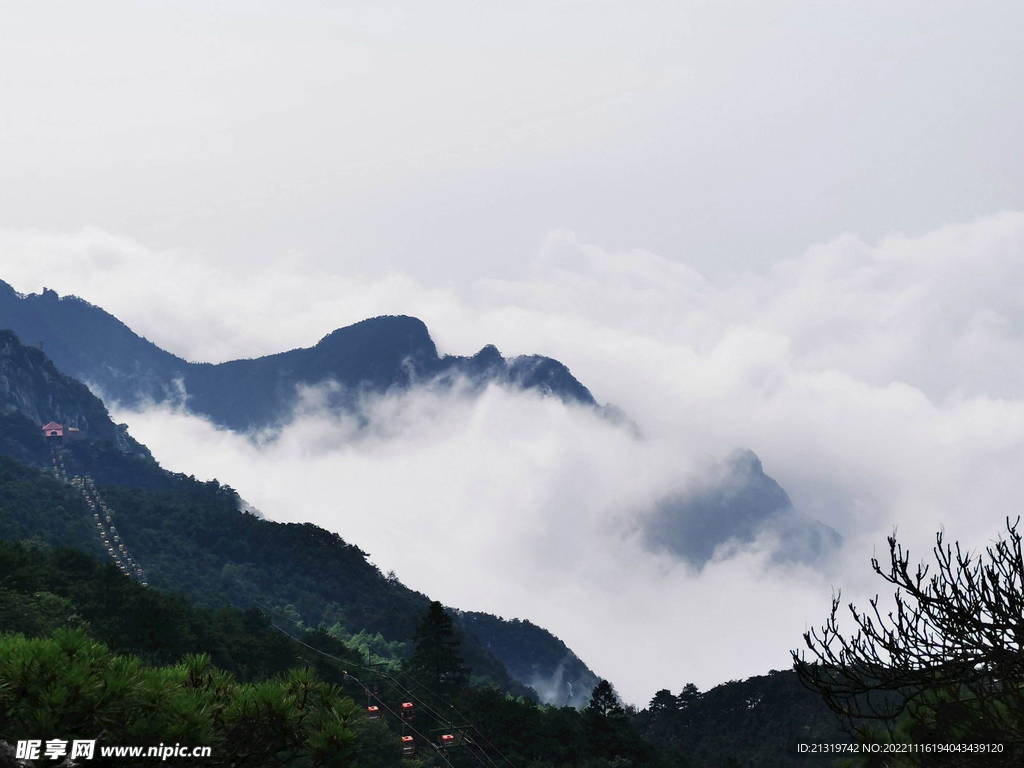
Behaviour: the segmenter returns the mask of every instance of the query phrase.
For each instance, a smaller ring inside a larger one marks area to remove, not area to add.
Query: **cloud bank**
[[[792,605],[770,641],[757,650],[736,626],[751,621],[767,626],[778,620],[780,596],[801,592],[812,602],[819,574],[808,566],[777,566],[770,561],[777,543],[766,539],[726,545],[699,570],[674,554],[651,548],[638,524],[663,496],[683,486],[699,468],[686,444],[640,439],[583,407],[567,407],[554,400],[493,386],[478,397],[421,389],[364,403],[363,418],[331,416],[310,392],[306,408],[282,431],[256,438],[217,430],[203,419],[166,409],[116,414],[130,422],[133,434],[151,442],[164,465],[227,480],[264,514],[278,520],[315,520],[360,545],[383,571],[394,570],[407,583],[460,608],[489,610],[507,617],[525,617],[552,630],[601,674],[616,680],[626,697],[638,701],[683,676],[706,685],[729,673],[725,652],[746,672],[783,665],[798,612]],[[647,660],[637,665],[637,649]],[[718,667],[710,676],[700,668]]]
[[[561,359],[598,399],[619,405],[638,426],[642,439],[586,410],[493,386],[478,397],[421,389],[371,402],[368,426],[325,414],[312,390],[291,425],[270,439],[221,432],[195,417],[168,409],[118,414],[167,467],[227,481],[271,519],[317,521],[367,550],[377,565],[451,605],[529,619],[553,631],[631,701],[644,702],[657,688],[716,682],[783,666],[805,627],[823,618],[834,584],[853,597],[875,592],[867,560],[895,525],[920,553],[937,527],[975,547],[995,536],[1005,516],[1019,513],[1024,436],[1024,302],[1019,292],[1024,262],[1024,214],[1007,212],[914,237],[892,236],[872,244],[846,234],[763,271],[705,277],[685,265],[646,251],[610,251],[582,243],[570,231],[552,231],[519,279],[477,281],[467,288],[426,285],[398,272],[378,280],[352,280],[302,263],[239,272],[209,263],[191,252],[159,252],[96,229],[69,236],[10,230],[0,232],[3,278],[23,292],[49,287],[98,303],[162,346],[191,359],[226,359],[310,344],[331,329],[375,314],[404,312],[425,320],[442,352],[467,354],[493,342],[506,354],[539,353]],[[811,566],[773,558],[783,528],[760,530],[718,550],[702,569],[645,540],[640,522],[665,500],[696,492],[710,467],[741,446],[754,450],[802,519],[817,520],[842,534],[843,547]]]

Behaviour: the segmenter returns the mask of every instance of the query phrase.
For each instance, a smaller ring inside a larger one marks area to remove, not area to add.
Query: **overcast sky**
[[[369,404],[377,428],[359,437],[343,419],[324,425],[311,392],[305,413],[274,442],[253,443],[178,412],[118,413],[168,468],[221,478],[275,519],[312,519],[370,551],[373,561],[449,604],[531,619],[553,630],[633,702],[692,680],[703,686],[784,666],[804,627],[823,618],[834,584],[859,595],[874,592],[867,559],[894,525],[919,544],[941,526],[976,545],[992,538],[1024,494],[1024,293],[1024,89],[1024,6],[1018,3],[626,3],[216,4],[0,4],[0,277],[24,292],[48,286],[98,303],[156,342],[190,359],[221,360],[311,344],[336,327],[384,312],[424,318],[442,351],[466,354],[494,342],[506,355],[537,352],[558,357],[603,401],[619,404],[642,429],[642,440],[578,410],[499,390],[477,400],[425,391]],[[754,449],[802,514],[836,528],[845,542],[833,561],[814,568],[772,563],[767,542],[724,552],[702,572],[643,550],[635,527],[652,505],[738,446]],[[424,554],[448,548],[457,530],[462,570]]]
[[[770,2],[434,2],[428,3],[260,2],[0,3],[0,147],[0,210],[6,225],[64,232],[95,225],[158,248],[188,247],[217,260],[272,262],[296,251],[347,274],[401,269],[435,282],[518,275],[548,229],[561,226],[609,249],[642,247],[706,271],[762,265],[849,230],[871,240],[891,231],[918,233],[1018,205],[1024,190],[1024,100],[1019,99],[1024,5],[1016,2]]]

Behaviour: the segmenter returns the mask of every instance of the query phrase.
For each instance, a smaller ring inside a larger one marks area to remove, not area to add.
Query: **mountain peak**
[[[372,346],[386,356],[394,354],[412,355],[437,360],[437,352],[426,325],[421,319],[403,315],[383,315],[364,320],[335,330],[321,339],[315,347],[330,348],[337,345],[365,347]]]
[[[381,315],[334,330],[311,347],[290,350],[255,359],[235,360],[217,364],[187,362],[147,341],[104,310],[76,297],[60,297],[48,288],[41,294],[20,295],[5,283],[0,283],[0,328],[11,328],[29,343],[43,342],[48,355],[62,372],[86,382],[112,400],[127,405],[179,399],[183,383],[189,409],[237,431],[270,426],[288,418],[301,388],[330,383],[339,385],[339,393],[330,406],[339,410],[358,409],[360,396],[433,381],[450,382],[457,376],[465,376],[480,387],[492,383],[553,396],[567,402],[596,405],[591,393],[559,361],[533,354],[507,359],[491,344],[470,357],[447,355],[440,357],[424,321],[407,315]]]
[[[418,318],[407,315],[379,315],[356,322],[349,325],[340,327],[325,336],[323,340],[345,333],[360,331],[375,333],[397,333],[404,332],[429,338],[429,333],[426,324]]]

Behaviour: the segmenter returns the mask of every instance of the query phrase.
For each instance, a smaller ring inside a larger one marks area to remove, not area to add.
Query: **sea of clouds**
[[[507,356],[535,352],[560,359],[600,400],[621,407],[638,430],[603,419],[593,410],[495,386],[477,394],[425,387],[366,400],[367,423],[324,411],[319,389],[307,390],[290,424],[258,436],[226,432],[176,406],[115,413],[167,468],[225,481],[270,519],[314,521],[362,547],[379,567],[452,606],[533,620],[556,634],[631,701],[643,704],[658,688],[711,684],[785,666],[804,629],[823,620],[834,587],[859,600],[882,587],[868,565],[894,528],[923,556],[939,528],[975,548],[993,539],[1024,496],[1024,294],[1024,214],[1006,212],[916,236],[892,235],[872,244],[845,234],[761,271],[705,277],[682,264],[645,251],[608,252],[565,231],[551,231],[517,280],[482,280],[463,288],[428,284],[397,272],[353,280],[296,257],[258,270],[219,262],[202,253],[154,250],[98,229],[63,235],[0,230],[0,276],[21,291],[72,292],[108,310],[155,343],[190,360],[224,360],[308,346],[333,329],[378,314],[404,313],[424,319],[442,353],[469,354],[492,342]],[[824,562],[801,564],[775,559],[779,532],[768,528],[755,542],[722,546],[704,568],[646,546],[640,527],[659,500],[697,484],[709,465],[743,446],[754,451],[803,516],[832,527],[843,536],[842,548]]]

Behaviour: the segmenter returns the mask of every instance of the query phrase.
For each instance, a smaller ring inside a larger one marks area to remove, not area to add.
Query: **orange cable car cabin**
[[[403,757],[411,757],[415,755],[416,747],[414,739],[412,736],[401,736],[402,750]]]
[[[367,706],[367,715],[369,720],[376,720],[380,718],[380,711],[378,706]]]
[[[415,709],[413,703],[409,702],[404,702],[401,706],[401,716],[403,721],[410,721],[414,720],[414,715]]]

